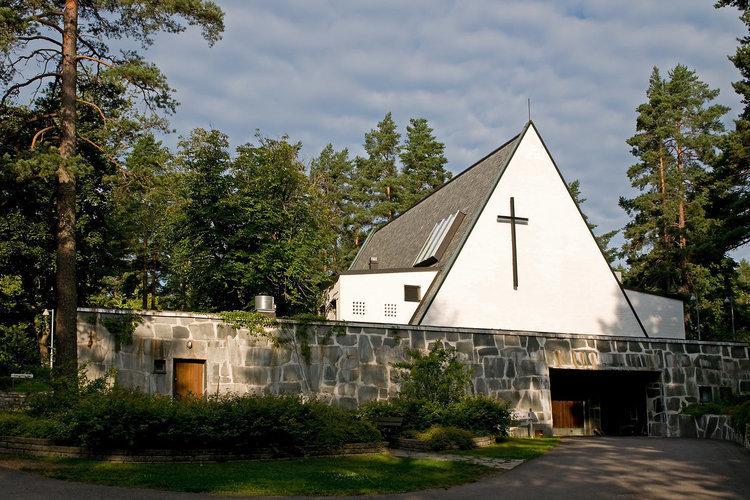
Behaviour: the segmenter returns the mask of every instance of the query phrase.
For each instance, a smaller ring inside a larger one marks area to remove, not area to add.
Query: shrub
[[[437,425],[431,427],[425,431],[417,434],[417,439],[427,443],[433,451],[459,448],[460,449],[469,449],[474,447],[473,438],[471,431],[449,426],[443,426]]]
[[[382,436],[370,422],[359,420],[354,411],[333,407],[316,399],[304,401],[300,395],[221,396],[175,400],[165,396],[144,394],[138,390],[109,387],[105,378],[91,382],[59,383],[59,391],[30,397],[29,409],[23,414],[3,417],[0,428],[9,434],[51,438],[62,443],[105,448],[219,448],[249,451],[268,448],[287,453],[302,452],[308,445],[332,450],[349,442],[379,442]]]
[[[411,361],[395,363],[392,366],[402,370],[394,377],[401,385],[400,395],[404,398],[412,400],[425,400],[445,404],[457,402],[467,395],[470,387],[472,368],[465,365],[459,361],[456,349],[449,347],[445,347],[438,339],[432,347],[427,355],[423,355],[418,349],[406,349],[406,353],[411,357]]]
[[[735,431],[743,435],[745,434],[747,424],[750,423],[750,396],[746,395],[731,395],[709,403],[693,404],[689,405],[682,409],[680,413],[699,417],[705,415],[719,415],[723,414],[730,415],[730,422]]]
[[[504,402],[485,396],[468,396],[452,404],[443,405],[433,401],[408,399],[403,397],[394,398],[386,401],[372,401],[361,406],[359,411],[362,418],[374,423],[378,418],[390,416],[403,418],[401,431],[422,431],[436,425],[451,426],[471,431],[477,434],[507,435],[507,430],[510,420],[510,412]]]
[[[483,395],[468,397],[448,407],[445,415],[444,424],[477,432],[498,435],[507,435],[507,429],[510,425],[511,416],[506,403]]]
[[[747,425],[750,424],[750,399],[749,399],[743,403],[736,406],[731,418],[731,423],[733,428],[742,435],[744,436],[746,431]]]

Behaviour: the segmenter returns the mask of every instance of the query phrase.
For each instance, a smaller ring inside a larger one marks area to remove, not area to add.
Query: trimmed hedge
[[[304,400],[298,395],[227,396],[177,400],[164,396],[145,394],[137,390],[113,388],[88,391],[62,396],[58,393],[36,395],[29,403],[30,408],[24,412],[0,414],[0,434],[52,439],[59,443],[98,448],[222,448],[231,450],[282,449],[288,453],[310,446],[334,449],[346,443],[369,443],[381,441],[381,435],[371,423],[358,419],[355,412],[331,406],[318,400]]]

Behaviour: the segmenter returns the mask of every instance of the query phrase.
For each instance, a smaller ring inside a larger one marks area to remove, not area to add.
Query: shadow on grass
[[[484,466],[466,463],[425,459],[411,459],[382,455],[369,455],[337,458],[312,458],[277,461],[198,464],[116,464],[77,460],[52,460],[54,467],[49,467],[50,461],[34,461],[22,470],[39,473],[52,478],[114,486],[146,488],[180,491],[240,495],[352,495],[382,493],[395,493],[454,486],[475,481],[497,471]]]

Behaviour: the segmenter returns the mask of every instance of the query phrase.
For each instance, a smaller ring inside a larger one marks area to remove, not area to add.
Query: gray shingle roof
[[[359,271],[368,269],[370,257],[377,257],[379,270],[412,268],[414,261],[436,223],[447,216],[459,210],[467,214],[449,244],[442,258],[430,267],[442,269],[456,250],[491,188],[519,136],[517,136],[455,177],[392,221],[379,229],[368,239],[350,270]]]

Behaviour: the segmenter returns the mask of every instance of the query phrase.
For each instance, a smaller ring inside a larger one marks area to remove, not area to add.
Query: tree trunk
[[[77,310],[76,254],[75,243],[76,205],[76,182],[73,163],[76,152],[76,118],[77,34],[78,6],[77,0],[66,0],[63,16],[64,22],[62,72],[61,85],[61,119],[60,162],[57,172],[58,179],[57,196],[57,217],[56,238],[57,242],[56,265],[56,345],[55,357],[62,374],[74,375],[77,370],[77,338],[76,334]]]
[[[680,173],[679,196],[679,204],[678,227],[680,231],[680,241],[679,245],[681,249],[686,247],[685,227],[686,227],[684,207],[685,195],[683,163],[684,161],[682,148],[678,145],[677,148],[677,165]],[[679,129],[679,123],[678,125],[678,131]]]
[[[148,236],[144,234],[142,241],[142,255],[141,270],[142,308],[144,310],[148,309],[149,281],[148,283],[149,271],[149,259]]]
[[[156,298],[157,276],[157,251],[155,247],[152,251],[152,257],[151,280],[151,309],[156,311]]]

